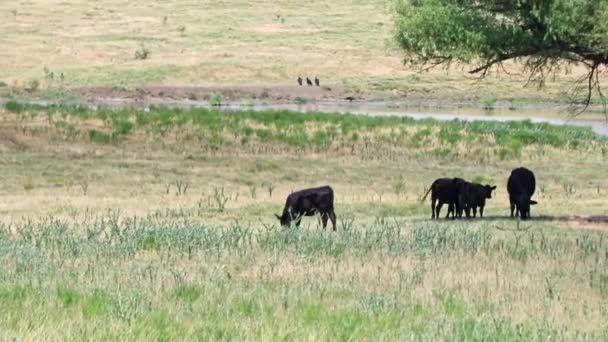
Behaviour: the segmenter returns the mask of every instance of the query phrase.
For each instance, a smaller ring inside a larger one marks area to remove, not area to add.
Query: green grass
[[[129,108],[117,109],[101,108],[93,112],[81,106],[55,105],[45,107],[25,104],[12,100],[6,104],[5,109],[19,115],[26,122],[46,113],[47,117],[54,118],[55,133],[62,137],[76,138],[84,133],[79,127],[96,120],[103,121],[103,129],[88,129],[88,140],[102,145],[120,139],[127,139],[135,132],[145,132],[146,137],[164,140],[174,135],[177,143],[204,142],[215,148],[241,146],[278,145],[288,149],[313,148],[319,150],[337,149],[347,150],[352,147],[364,145],[376,151],[386,146],[407,147],[436,154],[440,158],[452,157],[479,158],[494,157],[509,159],[521,157],[523,150],[529,147],[548,147],[573,150],[605,146],[607,140],[595,135],[590,128],[572,127],[522,121],[501,122],[481,121],[470,122],[455,120],[444,122],[431,119],[417,120],[406,117],[372,117],[361,115],[330,113],[302,113],[276,110],[266,111],[247,110],[232,112],[201,108],[187,109],[164,107],[152,107],[148,110]],[[375,137],[371,143],[357,138],[361,133]],[[468,146],[475,149],[461,150],[458,146]]]
[[[0,171],[4,183],[0,190],[0,280],[0,339],[44,337],[55,340],[213,340],[217,339],[406,340],[490,340],[605,339],[608,334],[606,298],[608,294],[608,236],[601,225],[551,220],[568,215],[604,215],[607,205],[605,168],[608,143],[587,129],[522,122],[444,122],[393,117],[371,118],[346,114],[297,113],[281,111],[224,112],[204,109],[183,110],[171,108],[89,110],[79,105],[30,106],[15,102],[4,110],[0,131]],[[486,207],[484,219],[430,221],[429,203],[419,200],[434,178],[454,176],[498,186]],[[276,218],[291,190],[330,184],[336,193],[337,232],[320,230],[317,217],[305,218],[300,229],[280,229]],[[516,222],[507,218],[509,208],[505,182],[511,169],[520,165],[533,169],[538,177],[533,218],[515,232]]]
[[[390,222],[362,225],[356,222],[347,229],[332,233],[306,229],[297,230],[263,229],[235,223],[224,228],[150,217],[122,217],[117,222],[112,214],[80,220],[36,219],[16,224],[11,234],[4,233],[0,242],[0,260],[14,265],[3,270],[0,300],[6,314],[0,320],[0,337],[25,336],[32,332],[47,329],[50,337],[62,339],[88,338],[167,339],[263,338],[368,339],[448,338],[454,339],[546,339],[558,335],[565,339],[589,338],[600,339],[607,334],[605,322],[607,308],[602,303],[608,293],[607,233],[598,231],[562,231],[542,222],[533,230],[515,235],[495,230],[488,222],[450,225],[427,222]],[[139,241],[155,235],[155,247],[150,249]],[[84,232],[91,230],[98,232],[92,237]]]

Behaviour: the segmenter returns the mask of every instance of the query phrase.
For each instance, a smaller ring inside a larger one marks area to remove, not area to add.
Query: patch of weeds
[[[85,318],[90,318],[102,315],[108,312],[112,303],[111,302],[111,298],[103,291],[99,290],[95,290],[91,295],[86,297],[81,300],[82,311]]]
[[[209,96],[209,102],[211,106],[221,106],[223,101],[223,96],[221,93],[215,92]]]
[[[296,98],[295,96],[294,102],[297,104],[305,104],[309,101],[307,99],[299,96],[297,96]]]
[[[30,286],[11,286],[9,287],[4,287],[0,288],[0,303],[5,305],[14,304],[23,304],[27,299],[33,295],[34,291]]]
[[[149,58],[151,54],[150,50],[142,46],[141,48],[135,51],[134,58],[137,60],[145,60]]]
[[[24,190],[29,191],[34,189],[34,185],[32,180],[31,177],[28,177],[25,182],[23,186]]]
[[[139,250],[157,250],[160,246],[160,244],[157,233],[153,231],[149,231],[149,232],[144,233],[142,239],[141,237],[137,244]]]
[[[92,142],[99,144],[106,144],[110,143],[112,137],[108,134],[94,129],[90,129],[92,130],[89,130],[89,140]]]
[[[59,286],[56,291],[57,298],[61,304],[65,307],[69,307],[79,302],[81,298],[81,294],[77,290],[67,287]]]
[[[179,299],[191,303],[196,301],[200,296],[202,292],[198,286],[192,285],[178,285],[173,292],[174,296]]]
[[[114,125],[113,135],[116,136],[128,135],[134,127],[133,123],[127,120],[118,120]]]
[[[482,108],[486,110],[491,110],[495,109],[497,98],[494,96],[485,96],[481,98]]]
[[[35,92],[39,89],[40,83],[38,80],[34,79],[34,80],[29,81],[27,86],[25,89],[26,91],[31,92]]]

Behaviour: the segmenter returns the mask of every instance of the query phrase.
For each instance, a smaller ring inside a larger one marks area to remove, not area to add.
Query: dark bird
[[[316,86],[320,86],[320,84],[319,80],[315,75],[315,77],[314,81]]]
[[[311,80],[307,77],[306,80],[307,84],[310,86],[314,85],[313,84]]]
[[[299,76],[297,79],[298,84],[301,86],[302,86],[302,82],[303,82],[302,78]]]

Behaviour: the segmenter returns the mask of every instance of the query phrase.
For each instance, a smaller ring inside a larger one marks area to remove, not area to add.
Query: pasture
[[[606,215],[608,141],[587,129],[523,122],[501,123],[442,122],[391,117],[377,118],[342,114],[273,112],[222,112],[204,109],[180,110],[168,108],[91,110],[77,106],[39,107],[12,101],[6,104],[0,124],[0,171],[2,175],[0,247],[1,272],[0,301],[5,313],[0,318],[0,337],[31,339],[203,339],[441,339],[602,339],[607,335],[608,253],[606,226],[577,220],[556,220],[566,215]],[[431,221],[429,200],[421,204],[420,198],[435,177],[457,176],[498,186],[494,198],[488,201],[485,219]],[[320,230],[317,217],[305,218],[300,229],[280,229],[276,217],[290,191],[328,183],[335,189],[338,232]],[[533,219],[520,225],[508,218],[506,180],[511,169],[521,164],[533,169],[537,177],[536,205],[532,210]]]
[[[0,340],[160,340],[606,340],[608,335],[608,140],[585,128],[521,122],[477,122],[422,120],[329,113],[254,110],[258,104],[314,104],[326,100],[386,100],[394,106],[434,108],[483,108],[490,117],[501,106],[517,116],[520,108],[534,108],[541,117],[570,102],[572,86],[585,69],[560,64],[543,82],[528,78],[518,65],[508,63],[480,80],[468,73],[469,65],[420,72],[403,65],[404,56],[393,40],[393,0],[192,1],[42,0],[0,3],[0,197]],[[444,220],[431,219],[430,201],[420,199],[436,177],[457,177],[498,187],[486,206],[483,219]],[[277,217],[291,191],[330,184],[335,192],[336,232],[321,229],[318,217],[305,217],[300,228],[280,228]],[[531,220],[520,223],[508,217],[507,178],[512,169],[521,165],[534,171],[537,181]],[[197,108],[181,109],[165,106],[172,101],[216,105],[240,102],[242,111]],[[297,86],[297,76],[321,79],[319,87]],[[138,107],[108,106],[112,103],[132,103]],[[604,74],[596,80],[606,87]]]
[[[194,98],[206,98],[220,87],[240,92],[235,101],[263,95],[268,88],[275,99],[288,97],[319,98],[325,97],[342,98],[347,95],[365,98],[396,98],[409,100],[424,99],[423,105],[470,103],[481,106],[496,99],[527,105],[548,101],[561,103],[568,102],[572,83],[582,75],[582,69],[563,65],[559,72],[546,79],[541,90],[533,79],[526,88],[527,75],[514,64],[496,70],[483,81],[468,73],[468,66],[458,66],[449,72],[440,68],[421,73],[403,65],[403,56],[393,41],[393,0],[352,1],[348,0],[327,1],[247,1],[243,0],[150,2],[125,4],[115,0],[99,0],[92,4],[86,1],[44,0],[0,3],[0,95],[31,96],[48,98],[89,96],[94,99],[116,93],[120,96],[152,86],[163,87],[156,95],[165,98],[179,95]],[[316,91],[295,85],[298,75],[321,78],[321,85],[332,87],[331,91]],[[185,86],[204,89],[181,89]]]

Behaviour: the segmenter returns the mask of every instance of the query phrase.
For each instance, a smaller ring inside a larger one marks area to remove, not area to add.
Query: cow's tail
[[[421,200],[422,203],[426,198],[430,192],[433,188],[436,182],[437,181],[434,181],[424,195]]]

